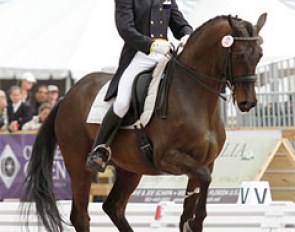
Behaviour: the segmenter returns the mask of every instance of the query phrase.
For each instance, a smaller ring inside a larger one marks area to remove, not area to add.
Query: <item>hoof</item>
[[[189,222],[185,222],[184,226],[183,227],[183,232],[193,232],[190,227],[188,223]]]

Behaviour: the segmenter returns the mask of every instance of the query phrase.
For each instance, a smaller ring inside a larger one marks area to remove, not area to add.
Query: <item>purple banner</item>
[[[23,187],[26,170],[30,157],[35,137],[35,134],[0,134],[0,199],[20,198],[23,191]],[[62,200],[71,199],[71,188],[70,179],[68,174],[65,168],[64,161],[59,149],[57,149],[55,155],[53,166],[53,176],[54,188],[56,199]]]

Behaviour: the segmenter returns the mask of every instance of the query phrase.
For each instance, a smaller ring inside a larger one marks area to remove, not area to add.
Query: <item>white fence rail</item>
[[[238,112],[232,104],[223,104],[224,121],[227,127],[266,127],[295,126],[295,58],[291,58],[274,63],[259,66],[256,71],[258,76],[256,88],[258,103],[257,107],[251,110],[251,112],[247,114],[242,114]]]
[[[268,93],[257,93],[257,97],[258,101],[257,106],[247,113],[240,113],[232,103],[222,102],[222,108],[224,117],[224,121],[227,128],[240,127],[291,127],[295,126],[295,92],[270,92]]]
[[[295,204],[290,202],[274,202],[267,205],[252,205],[230,204],[223,205],[219,204],[213,205],[208,204],[208,216],[204,223],[204,232],[295,232]],[[150,232],[154,231],[161,232],[178,232],[178,226],[179,218],[183,206],[179,204],[165,203],[159,205],[153,204],[138,204],[130,203],[127,208],[127,217],[136,232]],[[24,221],[20,216],[20,212],[19,203],[4,202],[0,204],[0,232],[15,232],[26,231],[24,225]],[[91,232],[116,232],[117,230],[111,222],[109,218],[104,214],[101,208],[101,203],[91,203],[89,209],[91,220]],[[38,224],[34,210],[30,216],[30,224],[29,231],[34,232],[45,232],[45,230]],[[59,210],[67,222],[68,220],[71,206],[69,202],[59,202]],[[66,226],[65,232],[74,232],[74,228]],[[158,207],[157,216],[158,220],[155,220],[155,214]]]

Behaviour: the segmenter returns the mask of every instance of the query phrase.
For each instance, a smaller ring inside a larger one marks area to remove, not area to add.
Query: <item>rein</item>
[[[228,99],[222,95],[221,95],[220,91],[218,92],[216,91],[201,80],[201,78],[205,78],[213,81],[221,83],[225,83],[227,82],[226,78],[221,78],[223,79],[213,77],[203,74],[198,73],[186,66],[178,61],[176,57],[173,57],[172,60],[173,63],[179,65],[177,66],[188,73],[188,77],[189,77],[195,81],[208,91],[214,94],[219,96],[221,98],[226,101]]]

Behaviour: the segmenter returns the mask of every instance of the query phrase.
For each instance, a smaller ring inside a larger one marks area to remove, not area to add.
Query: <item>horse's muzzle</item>
[[[244,100],[246,101],[242,101],[238,103],[238,106],[241,112],[249,112],[251,108],[255,107],[257,104],[257,100],[252,101],[248,100]]]

